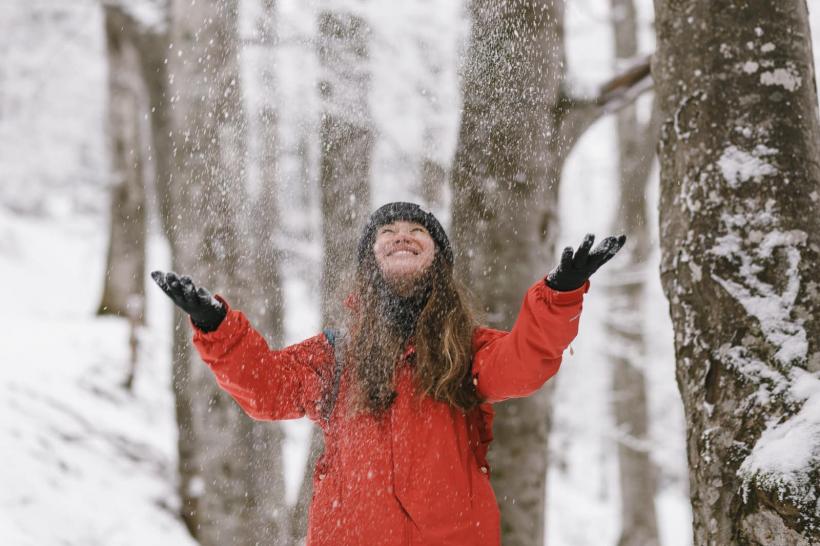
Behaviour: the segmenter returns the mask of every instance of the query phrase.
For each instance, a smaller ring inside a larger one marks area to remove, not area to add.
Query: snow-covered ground
[[[0,317],[0,343],[4,351],[0,391],[0,531],[0,544],[17,546],[70,545],[195,544],[177,520],[174,406],[170,391],[170,313],[157,294],[150,293],[150,323],[140,336],[141,351],[133,393],[121,386],[129,370],[129,330],[125,320],[95,317],[107,241],[99,216],[78,215],[33,219],[8,213],[0,207],[0,277],[4,283],[3,303],[6,310]],[[155,239],[150,251],[154,262],[166,263],[164,248]]]
[[[86,0],[65,3],[23,0],[0,2],[0,275],[5,313],[0,314],[0,346],[4,347],[0,394],[0,546],[182,545],[194,544],[175,516],[176,435],[170,380],[170,304],[154,286],[148,286],[148,322],[140,333],[140,356],[133,393],[120,386],[128,371],[128,326],[124,320],[94,317],[100,294],[106,246],[107,199],[102,125],[104,118],[105,72],[98,2]],[[551,546],[607,545],[617,540],[619,516],[615,434],[609,404],[610,378],[602,320],[607,308],[602,288],[607,276],[602,269],[588,296],[579,337],[556,382],[548,513],[548,536]],[[446,63],[437,74],[442,112],[402,89],[405,77],[428,81],[429,75],[413,73],[417,53],[403,47],[380,49],[374,57],[374,89],[381,95],[374,114],[384,136],[376,150],[374,204],[409,196],[401,184],[417,166],[406,163],[421,148],[420,127],[405,110],[416,108],[443,137],[443,156],[452,152],[457,121],[452,112],[459,100],[455,67],[465,33],[464,12],[435,3],[438,27],[410,36],[398,20],[417,21],[419,15],[403,4],[399,15],[381,6],[373,15],[378,25],[377,40],[403,39],[438,51]],[[650,267],[646,327],[651,346],[647,357],[652,421],[652,457],[660,469],[662,489],[656,500],[664,546],[685,546],[691,543],[681,407],[674,382],[671,326],[659,283],[656,254]],[[614,210],[614,155],[611,120],[603,120],[589,131],[567,162],[562,194],[562,243],[577,245],[585,232],[606,233]],[[566,3],[570,71],[580,84],[588,87],[612,74],[606,0]],[[315,99],[299,100],[314,89],[315,66],[309,44],[293,39],[279,52],[283,103],[282,121],[305,132],[315,120]],[[317,302],[310,281],[294,277],[287,280],[287,341],[302,339],[318,328]],[[286,481],[290,499],[298,486],[309,430],[305,421],[287,422]],[[281,0],[281,36],[306,36],[315,30],[306,17],[316,6],[316,1]],[[153,222],[148,264],[150,269],[168,267],[168,252]],[[820,50],[820,10],[813,11],[815,53]],[[650,20],[651,1],[641,0],[642,20]],[[651,51],[651,31],[646,24],[642,49]],[[407,167],[401,178],[385,181],[393,168]],[[390,55],[407,55],[393,73]],[[286,147],[299,139],[296,131],[282,136]],[[648,199],[655,215],[656,183]],[[298,170],[285,159],[282,169]]]

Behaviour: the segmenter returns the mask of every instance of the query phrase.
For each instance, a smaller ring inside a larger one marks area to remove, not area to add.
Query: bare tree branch
[[[650,56],[645,56],[641,61],[601,85],[596,96],[586,98],[571,96],[565,88],[554,112],[559,130],[559,153],[565,158],[586,130],[603,115],[613,113],[634,102],[641,95],[653,87],[651,72]]]

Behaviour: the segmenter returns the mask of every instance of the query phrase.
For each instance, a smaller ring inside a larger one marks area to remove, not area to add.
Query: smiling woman
[[[384,276],[401,291],[407,290],[408,283],[412,284],[433,262],[435,243],[425,227],[417,223],[399,220],[378,228],[373,250],[378,265]]]
[[[411,203],[389,203],[372,214],[358,244],[356,281],[349,299],[344,332],[328,331],[281,350],[271,349],[241,311],[231,309],[224,299],[195,286],[190,278],[156,272],[151,275],[176,304],[191,315],[195,346],[219,383],[253,419],[264,420],[288,419],[308,416],[322,428],[326,447],[315,468],[307,546],[400,545],[449,545],[498,546],[500,542],[499,510],[489,479],[490,470],[486,457],[492,435],[493,403],[534,393],[558,370],[564,350],[577,334],[583,297],[590,285],[587,278],[621,249],[626,237],[606,239],[590,253],[594,237],[588,235],[577,252],[565,248],[560,265],[526,291],[519,317],[510,333],[481,327],[476,322],[453,275],[453,254],[446,234],[434,215]]]

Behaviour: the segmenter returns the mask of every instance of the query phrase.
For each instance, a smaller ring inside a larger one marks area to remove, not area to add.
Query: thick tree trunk
[[[560,85],[563,79],[562,4],[548,0],[513,1],[472,0],[472,33],[463,82],[464,108],[453,170],[453,235],[459,270],[486,313],[489,326],[509,328],[517,315],[526,288],[547,273],[552,261],[557,233],[558,184],[565,151],[558,133],[559,122],[555,115],[560,99]],[[543,544],[545,504],[549,396],[546,388],[529,398],[501,403],[496,408],[495,440],[490,453],[493,483],[501,510],[503,544],[512,546]]]
[[[656,0],[658,49],[653,67],[664,117],[660,149],[662,182],[660,207],[661,275],[674,326],[678,381],[685,407],[695,545],[807,545],[820,543],[820,379],[820,288],[817,271],[820,267],[820,132],[806,0],[756,0],[744,3],[722,0],[709,2]]]
[[[619,431],[618,456],[621,497],[621,533],[618,546],[660,546],[654,499],[657,491],[656,474],[648,447],[648,415],[646,385],[644,370],[646,349],[643,330],[645,280],[650,247],[645,195],[658,137],[658,117],[655,107],[649,122],[641,123],[638,119],[636,105],[630,104],[616,114],[620,191],[612,233],[627,233],[630,241],[625,249],[626,259],[616,261],[611,269],[610,308],[606,321],[607,342],[613,365],[613,406],[616,425]],[[611,0],[614,29],[616,72],[622,63],[632,61],[637,55],[637,17],[633,0]]]
[[[322,112],[320,130],[320,176],[324,250],[322,286],[322,316],[325,326],[337,326],[344,314],[343,301],[350,289],[351,275],[355,267],[355,253],[360,229],[367,218],[370,206],[369,177],[373,145],[372,124],[368,106],[368,91],[369,74],[367,68],[369,32],[365,19],[352,13],[325,11],[319,15],[319,54],[321,69],[320,93],[322,98]]]
[[[370,205],[369,178],[373,145],[373,129],[368,104],[368,89],[369,75],[367,64],[370,31],[365,20],[357,14],[340,11],[322,11],[319,16],[319,56],[321,71],[319,87],[322,103],[320,134],[320,181],[323,243],[324,249],[321,286],[321,310],[323,327],[340,328],[344,319],[344,301],[350,290],[356,263],[355,258],[360,231],[369,214]],[[324,447],[321,429],[313,427],[307,465],[297,503],[293,528],[304,537],[307,520],[307,511],[312,494],[312,480],[315,463]]]
[[[108,116],[108,130],[112,184],[109,238],[103,293],[97,314],[110,314],[131,317],[140,323],[144,321],[146,234],[145,183],[145,125],[142,120],[147,100],[140,67],[137,23],[116,7],[105,6],[105,27],[107,43],[109,95]]]
[[[254,310],[248,297],[256,280],[254,264],[250,259],[243,208],[248,203],[245,182],[246,149],[237,44],[237,1],[195,3],[179,0],[172,3],[171,36],[168,54],[171,104],[169,114],[173,156],[167,188],[166,221],[172,248],[174,269],[225,295],[234,307]],[[279,430],[272,425],[252,421],[218,387],[187,341],[175,336],[175,390],[180,420],[181,493],[187,524],[202,545],[277,543],[286,531]],[[175,327],[190,332],[186,323]]]

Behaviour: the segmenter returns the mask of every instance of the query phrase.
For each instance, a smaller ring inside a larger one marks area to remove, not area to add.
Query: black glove
[[[209,291],[202,287],[197,289],[190,277],[184,275],[179,277],[173,272],[164,273],[160,271],[154,271],[150,275],[157,284],[172,300],[177,306],[190,315],[193,323],[196,327],[205,332],[211,332],[217,329],[225,317],[227,312],[222,303],[212,297]]]
[[[573,247],[566,247],[563,251],[560,264],[547,275],[545,282],[549,287],[559,291],[571,291],[581,287],[592,274],[618,252],[624,244],[626,239],[625,234],[618,237],[606,237],[595,249],[590,252],[594,239],[594,234],[587,234],[573,257]]]

